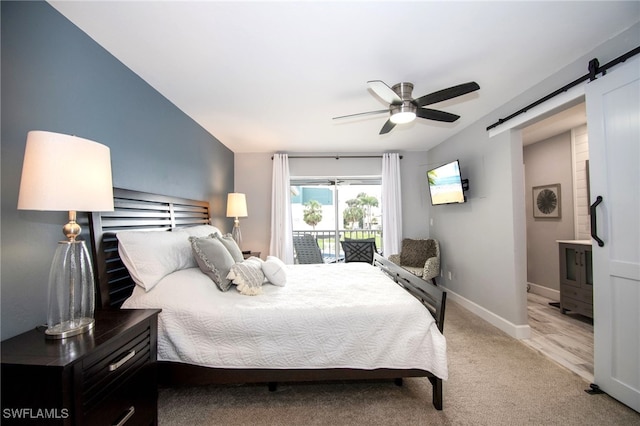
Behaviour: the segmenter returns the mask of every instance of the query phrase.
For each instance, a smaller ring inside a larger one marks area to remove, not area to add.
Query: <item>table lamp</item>
[[[18,203],[18,210],[69,211],[69,222],[62,228],[67,240],[59,242],[50,268],[47,326],[45,337],[55,339],[62,339],[89,331],[93,328],[95,301],[93,270],[85,242],[77,239],[82,230],[76,222],[76,211],[113,211],[113,196],[110,154],[109,148],[101,144],[78,137],[43,131],[30,131],[27,136]]]
[[[240,248],[242,239],[239,222],[239,217],[247,217],[247,210],[246,197],[244,193],[229,193],[227,200],[227,210],[226,217],[234,217],[234,225],[232,233],[233,240],[234,239]]]

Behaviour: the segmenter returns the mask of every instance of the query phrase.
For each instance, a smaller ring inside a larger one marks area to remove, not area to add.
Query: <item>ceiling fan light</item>
[[[391,105],[391,113],[390,120],[395,124],[401,124],[408,123],[412,121],[416,118],[416,107],[408,101],[404,101],[402,105]]]
[[[395,124],[401,124],[408,123],[412,121],[416,118],[416,116],[415,112],[411,112],[407,111],[405,112],[399,112],[392,115],[391,114],[390,120]]]

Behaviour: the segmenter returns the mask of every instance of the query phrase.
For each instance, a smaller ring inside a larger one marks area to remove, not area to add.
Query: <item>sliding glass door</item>
[[[311,234],[315,237],[327,263],[341,261],[344,257],[339,241],[348,238],[356,239],[375,238],[378,250],[382,250],[381,195],[381,177],[333,177],[313,178],[291,177],[291,196],[293,227],[293,235]]]

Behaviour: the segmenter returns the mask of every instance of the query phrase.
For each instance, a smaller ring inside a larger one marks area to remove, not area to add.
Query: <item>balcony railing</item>
[[[344,253],[339,242],[345,238],[350,239],[362,239],[375,238],[376,247],[378,252],[382,253],[382,230],[369,230],[359,229],[357,230],[338,230],[338,243],[336,244],[336,230],[305,230],[293,231],[293,236],[300,236],[304,234],[309,234],[315,237],[321,250],[325,263],[332,263],[344,260]]]

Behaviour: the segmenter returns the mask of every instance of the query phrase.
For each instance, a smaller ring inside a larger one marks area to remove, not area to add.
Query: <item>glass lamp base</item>
[[[93,318],[81,318],[54,325],[55,326],[45,329],[45,337],[48,339],[62,339],[84,333],[93,329],[95,322]]]
[[[240,248],[242,244],[242,237],[240,229],[239,224],[236,223],[233,228],[232,233],[232,237],[235,241]]]
[[[49,301],[47,322],[48,327],[45,332],[46,338],[57,339],[62,339],[80,334],[92,329],[94,324],[94,314],[95,300],[93,284],[93,274],[89,255],[84,241],[74,240],[76,241],[63,241],[58,244],[52,263],[49,279]]]

